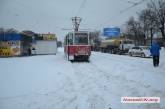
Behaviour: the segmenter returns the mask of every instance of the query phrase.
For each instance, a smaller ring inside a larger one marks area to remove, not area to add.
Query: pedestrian
[[[159,66],[159,62],[160,50],[161,49],[159,45],[156,41],[155,41],[154,40],[150,50],[151,54],[153,57],[153,63],[154,67],[158,67]]]
[[[31,53],[31,48],[28,48],[28,54],[30,57]]]

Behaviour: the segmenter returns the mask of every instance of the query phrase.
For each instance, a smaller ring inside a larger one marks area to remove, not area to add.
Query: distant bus
[[[64,44],[64,48],[65,56],[66,56],[68,60],[73,60],[71,61],[76,60],[89,61],[89,58],[91,54],[91,47],[89,39],[89,32],[83,31],[79,31],[75,32],[69,32],[65,37]]]

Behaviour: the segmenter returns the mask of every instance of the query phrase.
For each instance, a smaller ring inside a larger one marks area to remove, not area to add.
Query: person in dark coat
[[[31,48],[28,48],[28,54],[30,57],[31,53]]]
[[[151,54],[153,57],[153,63],[154,67],[155,67],[159,66],[159,62],[160,50],[161,49],[159,45],[155,40],[152,45],[150,50]]]

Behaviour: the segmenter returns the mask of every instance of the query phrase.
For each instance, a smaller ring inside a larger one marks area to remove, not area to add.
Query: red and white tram
[[[83,31],[74,31],[76,32],[71,32],[66,35],[64,43],[65,46],[63,47],[65,47],[64,50],[66,56],[68,60],[79,60],[88,61],[91,54],[91,47],[89,39],[89,32]]]

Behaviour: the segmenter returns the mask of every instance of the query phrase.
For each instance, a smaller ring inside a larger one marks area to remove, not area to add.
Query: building
[[[36,37],[35,41],[36,40],[34,44],[33,45],[33,52],[34,50],[33,54],[43,54],[41,55],[46,54],[56,54],[57,52],[57,36],[56,38],[55,34],[47,33],[49,34],[40,34]]]
[[[0,31],[0,57],[18,56],[34,55],[38,55],[43,54],[41,55],[48,54],[56,54],[57,52],[57,37],[53,34],[47,33],[49,34],[37,34],[31,31],[27,30],[23,31],[20,33],[14,30],[8,29],[10,30],[6,30]]]
[[[21,35],[15,32],[4,32],[2,33],[1,31],[0,36],[0,55],[1,57],[16,56],[20,56],[21,54],[22,48],[21,43],[21,39],[22,39]]]

